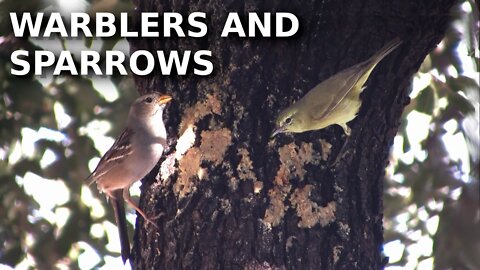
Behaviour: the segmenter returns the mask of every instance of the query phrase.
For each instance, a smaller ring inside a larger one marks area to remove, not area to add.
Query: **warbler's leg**
[[[343,129],[345,133],[348,136],[346,137],[350,136],[351,130],[346,123],[340,123],[337,125],[340,125]]]
[[[149,218],[146,215],[131,198],[130,195],[129,191],[129,187],[127,187],[123,189],[123,197],[125,201],[141,215],[144,219],[145,220],[156,227],[158,230],[158,226]],[[157,216],[156,218],[158,218]]]

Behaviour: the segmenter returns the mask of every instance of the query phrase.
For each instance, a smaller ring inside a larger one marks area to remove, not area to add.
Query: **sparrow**
[[[136,99],[130,108],[127,120],[126,126],[112,146],[104,155],[100,160],[97,166],[90,176],[86,180],[88,185],[96,182],[98,189],[110,199],[113,207],[120,238],[122,259],[124,264],[130,255],[130,248],[124,202],[125,201],[133,208],[149,223],[156,227],[155,223],[150,219],[146,215],[130,197],[129,189],[136,181],[140,180],[148,174],[154,167],[162,155],[166,144],[167,135],[163,119],[163,111],[166,105],[172,98],[167,95],[162,95],[156,92],[152,92]]]

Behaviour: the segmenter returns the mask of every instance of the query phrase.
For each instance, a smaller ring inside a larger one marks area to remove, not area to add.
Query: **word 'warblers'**
[[[130,248],[123,199],[131,206],[148,222],[155,225],[145,214],[130,197],[129,189],[132,184],[146,176],[153,168],[156,165],[162,154],[166,143],[166,131],[163,120],[163,111],[166,105],[172,98],[166,95],[162,95],[154,92],[139,97],[131,106],[127,120],[127,124],[125,128],[109,150],[105,154],[101,159],[93,173],[87,178],[88,184],[96,182],[98,187],[101,192],[105,193],[112,203],[119,232],[120,238],[122,258],[124,263],[130,257]]]

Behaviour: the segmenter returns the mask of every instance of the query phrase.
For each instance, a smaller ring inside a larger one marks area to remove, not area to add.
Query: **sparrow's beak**
[[[164,95],[160,96],[157,100],[157,102],[161,105],[165,104],[172,100],[172,97],[168,95]]]
[[[284,133],[285,132],[285,128],[283,127],[276,127],[272,132],[270,136],[270,138],[272,138],[276,135],[280,133]]]

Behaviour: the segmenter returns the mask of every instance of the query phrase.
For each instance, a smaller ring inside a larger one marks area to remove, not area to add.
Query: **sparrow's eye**
[[[285,121],[286,124],[291,124],[292,122],[292,118],[288,117],[290,118],[286,118]]]
[[[146,103],[150,103],[154,100],[150,97],[147,97],[145,100]]]

